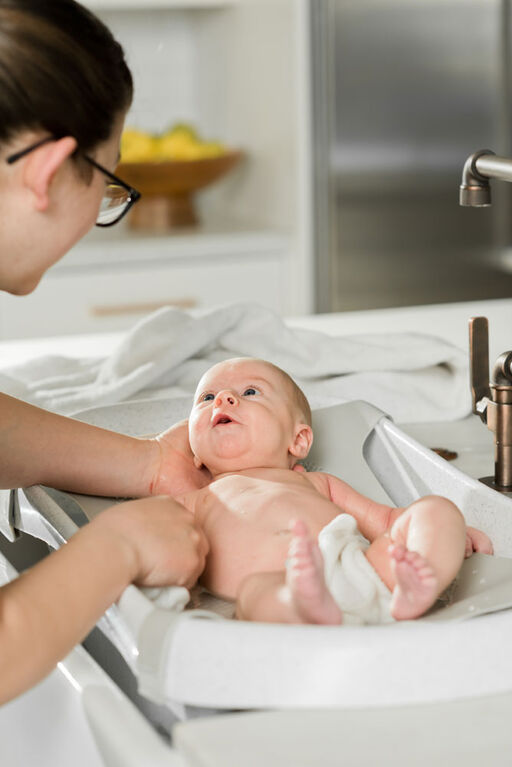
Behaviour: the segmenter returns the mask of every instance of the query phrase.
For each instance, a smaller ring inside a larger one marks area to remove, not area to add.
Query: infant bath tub
[[[424,619],[385,626],[345,627],[291,626],[248,623],[222,619],[212,613],[192,610],[179,613],[156,608],[140,591],[131,585],[99,624],[107,643],[113,646],[131,680],[161,724],[162,710],[184,715],[184,707],[219,709],[250,709],[316,707],[366,707],[449,700],[512,691],[512,667],[509,661],[512,636],[512,610],[493,612],[467,621],[463,618],[512,604],[512,561],[498,560],[505,567],[490,598],[462,600],[451,621],[441,620],[442,611]],[[367,495],[402,506],[427,493],[442,493],[458,504],[469,523],[489,533],[498,555],[512,558],[512,501],[458,470],[398,428],[380,411],[363,402],[353,402],[314,412],[315,443],[308,466],[338,474]],[[83,522],[113,501],[56,492],[45,487],[26,488],[3,504],[2,526],[7,535],[17,528],[57,546]],[[187,415],[190,398],[131,402],[85,411],[80,419],[126,433],[139,435],[156,432]],[[467,561],[479,582],[489,577],[486,569],[489,559],[481,555]],[[486,451],[488,447],[486,431],[475,419]],[[444,424],[447,435],[457,424]]]

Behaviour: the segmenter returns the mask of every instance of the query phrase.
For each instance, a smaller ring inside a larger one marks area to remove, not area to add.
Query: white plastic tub
[[[224,709],[343,706],[354,707],[407,704],[494,694],[512,690],[512,667],[509,661],[512,632],[512,610],[467,621],[430,623],[426,621],[403,622],[389,626],[357,627],[281,626],[199,618],[194,611],[178,614],[157,610],[135,587],[130,587],[103,622],[103,632],[125,660],[126,673],[134,675],[143,696],[184,716],[184,706]],[[344,477],[360,490],[404,505],[423,493],[443,493],[459,504],[469,523],[489,533],[499,555],[512,556],[512,501],[457,470],[395,426],[379,411],[365,403],[349,403],[314,413],[316,440],[310,464]],[[156,432],[186,414],[189,400],[133,402],[84,412],[81,419],[132,434]],[[34,505],[55,525],[63,497],[68,497],[70,508],[78,502],[90,514],[101,508],[101,501],[78,496],[49,496],[37,488],[21,493],[17,524],[29,533],[34,526]],[[384,487],[377,483],[368,463]],[[66,514],[62,526],[70,525]]]

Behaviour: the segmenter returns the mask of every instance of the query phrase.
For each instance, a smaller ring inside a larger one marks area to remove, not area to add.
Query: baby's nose
[[[223,404],[228,404],[231,406],[235,406],[238,402],[236,395],[232,392],[228,390],[223,390],[218,393],[216,397],[215,402],[216,406],[219,406]]]

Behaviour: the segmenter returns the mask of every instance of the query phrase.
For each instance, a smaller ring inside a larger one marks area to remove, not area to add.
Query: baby
[[[200,379],[189,421],[189,438],[196,466],[206,466],[213,477],[207,486],[177,497],[196,516],[211,545],[201,582],[211,593],[236,602],[236,617],[249,620],[315,624],[373,623],[412,619],[425,613],[454,578],[466,554],[476,550],[492,553],[492,547],[487,535],[467,527],[457,507],[445,498],[428,495],[404,509],[378,504],[360,494],[343,481],[327,473],[292,470],[308,454],[313,440],[310,409],[304,394],[285,372],[261,359],[239,358],[216,364]]]

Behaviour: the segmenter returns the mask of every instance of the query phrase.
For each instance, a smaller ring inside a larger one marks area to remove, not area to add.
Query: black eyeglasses
[[[100,227],[109,227],[119,222],[140,198],[142,194],[113,174],[86,154],[81,153],[82,157],[91,165],[105,175],[110,181],[106,186],[105,193],[101,203],[96,223]],[[7,164],[12,164],[44,144],[56,140],[52,137],[48,137],[6,158]]]

